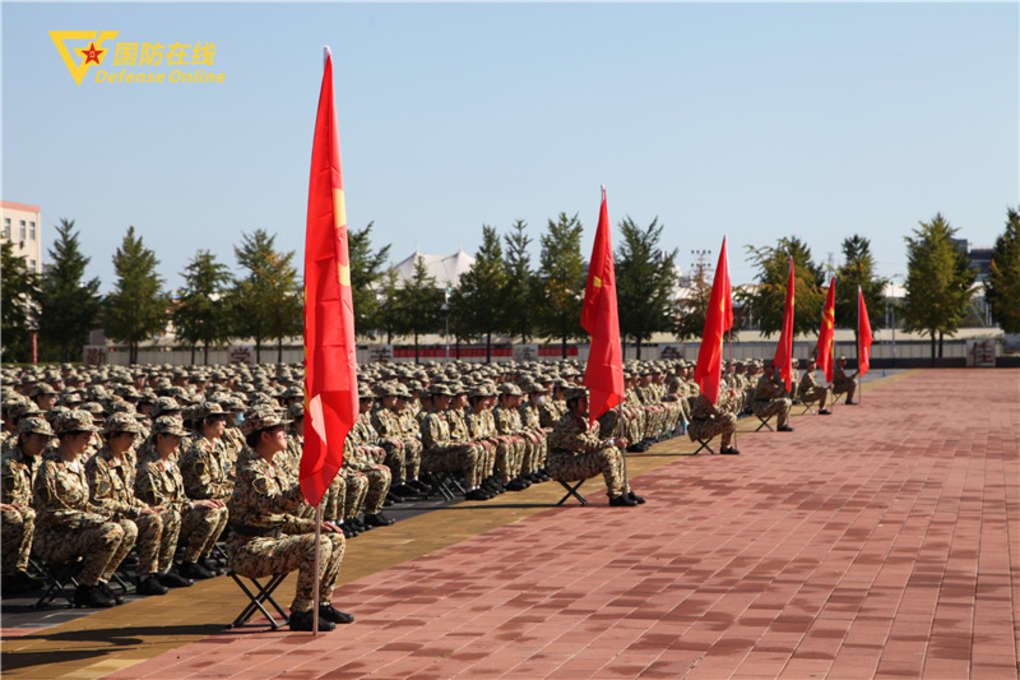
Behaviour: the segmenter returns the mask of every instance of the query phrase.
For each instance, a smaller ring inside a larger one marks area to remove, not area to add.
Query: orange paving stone
[[[1018,678],[1017,645],[1020,638],[1020,370],[922,370],[865,392],[863,406],[838,408],[835,417],[796,417],[794,433],[740,434],[741,456],[684,456],[634,481],[650,503],[638,508],[608,508],[596,484],[584,488],[593,504],[541,511],[342,586],[333,601],[358,615],[357,623],[317,637],[255,626],[222,632],[110,673],[111,678],[572,678]],[[457,522],[457,511],[441,511]]]

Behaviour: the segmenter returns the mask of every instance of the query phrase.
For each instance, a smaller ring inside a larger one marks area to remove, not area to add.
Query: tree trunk
[[[418,333],[416,330],[414,333],[414,348],[415,362],[416,364],[420,363],[419,358],[419,344],[418,339],[419,341]]]
[[[204,345],[203,360],[204,365],[208,365],[208,358],[209,344],[207,341]]]
[[[260,335],[255,335],[256,349],[256,364],[261,364],[261,349],[262,341]]]
[[[458,335],[455,339],[455,356],[457,360],[460,360],[460,355],[461,339]]]
[[[641,359],[641,341],[640,337],[638,337],[635,344],[636,350],[636,359],[640,361]]]
[[[940,359],[943,358],[943,347],[944,335],[942,331],[939,332],[938,349],[938,356]]]
[[[387,336],[386,334],[387,339],[387,343],[385,344],[392,345],[392,331],[388,330],[387,331]]]
[[[278,338],[277,347],[277,363],[282,365],[282,336]]]
[[[934,368],[935,363],[936,353],[936,333],[933,328],[930,332],[931,348],[931,364]]]
[[[195,365],[196,345],[197,344],[192,344],[191,347],[191,351],[190,362],[192,366]]]
[[[486,364],[491,364],[491,332],[488,332],[486,338]]]

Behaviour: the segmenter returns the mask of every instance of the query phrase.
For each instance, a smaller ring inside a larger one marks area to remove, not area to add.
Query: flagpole
[[[858,313],[857,332],[856,337],[858,365],[857,371],[858,393],[858,402],[862,404],[863,398],[863,389],[861,369],[861,313],[860,300],[862,296],[862,289],[860,285],[858,287]]]
[[[726,331],[726,336],[728,337],[727,348],[729,359],[729,365],[732,365],[732,347],[733,343],[732,338],[732,328]],[[737,439],[737,430],[735,426],[732,436],[732,441],[731,446],[736,449]],[[735,416],[739,417],[739,413],[734,415],[737,415]]]
[[[313,637],[318,636],[320,597],[319,593],[320,589],[320,557],[321,545],[320,541],[321,535],[322,511],[322,505],[321,500],[316,507],[315,536],[314,577],[313,621]]]
[[[619,405],[618,403],[619,415],[618,420],[620,424],[619,426],[620,436],[625,436],[626,432],[624,412],[623,406],[624,398],[622,395]],[[621,456],[623,460],[623,480],[625,489],[629,488],[629,482],[628,467],[626,453],[626,448],[621,449]]]

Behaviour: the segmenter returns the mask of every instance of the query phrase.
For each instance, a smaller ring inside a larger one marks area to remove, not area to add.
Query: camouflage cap
[[[516,384],[508,382],[504,382],[499,385],[499,391],[501,394],[515,396],[520,396],[523,394],[520,388]]]
[[[37,415],[42,412],[36,403],[27,400],[19,403],[12,407],[10,411],[10,414],[13,419],[18,420],[26,416],[33,415]]]
[[[52,437],[56,436],[54,431],[47,420],[41,416],[36,415],[22,418],[18,425],[17,434],[25,434],[34,433]]]
[[[30,397],[35,398],[41,395],[57,395],[58,393],[52,386],[44,382],[39,382],[30,391]]]
[[[110,416],[105,422],[103,428],[104,433],[128,432],[135,434],[141,434],[141,429],[136,419],[133,414],[126,412],[117,412]]]
[[[162,434],[183,437],[188,434],[184,427],[180,417],[171,415],[164,415],[156,418],[153,424],[152,430],[153,434]]]
[[[182,409],[181,405],[172,397],[166,396],[161,396],[156,399],[152,408],[152,416],[157,417],[174,413],[175,412],[180,412]]]
[[[244,421],[242,425],[242,431],[246,436],[252,433],[292,422],[290,419],[283,418],[276,409],[260,406],[256,406],[249,410],[245,415]]]
[[[204,401],[193,408],[192,417],[196,419],[200,419],[208,417],[219,416],[226,416],[226,413],[220,404],[214,401]]]
[[[300,419],[304,417],[304,403],[291,403],[287,410],[287,414],[288,418],[295,420]]]
[[[436,395],[455,396],[455,394],[447,384],[443,383],[433,383],[429,389],[429,395]]]
[[[583,387],[572,387],[567,390],[565,396],[565,400],[569,401],[575,399],[588,396],[588,392],[587,388]]]
[[[366,382],[359,382],[358,388],[358,392],[359,400],[369,400],[374,399],[374,395],[372,390]]]
[[[91,412],[80,410],[70,410],[56,421],[54,429],[57,435],[78,432],[99,432],[98,428],[94,424]]]
[[[530,394],[541,393],[547,393],[548,391],[544,386],[536,382],[530,382],[525,385],[524,391]]]

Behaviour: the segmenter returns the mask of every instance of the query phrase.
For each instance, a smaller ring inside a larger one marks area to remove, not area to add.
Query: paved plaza
[[[551,483],[482,503],[465,503],[415,516],[351,541],[335,605],[358,616],[354,624],[314,637],[310,633],[272,632],[258,620],[238,631],[222,630],[243,604],[242,594],[224,577],[46,628],[3,630],[5,678],[286,678],[297,680],[356,678],[785,678],[1017,678],[1020,620],[1020,369],[908,371],[867,385],[860,406],[837,406],[833,416],[795,416],[793,433],[751,433],[753,418],[740,421],[739,456],[687,455],[695,448],[683,438],[628,456],[635,489],[650,500],[637,508],[609,508],[600,478],[581,487],[592,505],[549,507],[560,495]],[[280,588],[278,600],[288,604],[293,580]]]

